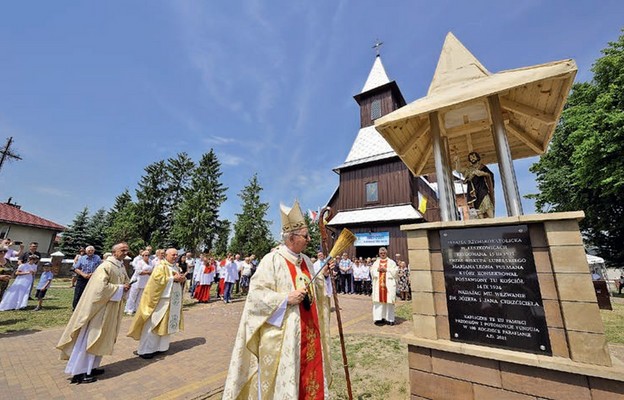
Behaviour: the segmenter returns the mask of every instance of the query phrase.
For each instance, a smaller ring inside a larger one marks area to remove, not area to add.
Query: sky
[[[382,41],[381,58],[390,79],[396,81],[408,103],[426,95],[446,34],[450,31],[492,72],[572,58],[578,64],[577,82],[591,80],[591,66],[608,42],[616,40],[624,26],[624,1],[435,1],[259,1],[64,1],[0,2],[0,143],[13,136],[13,149],[23,160],[6,163],[0,171],[0,202],[10,197],[26,211],[67,226],[86,205],[91,212],[112,206],[116,196],[128,188],[133,194],[146,166],[185,151],[196,162],[212,148],[220,160],[228,198],[221,208],[221,217],[233,220],[241,210],[239,194],[256,172],[275,235],[279,229],[279,202],[290,205],[297,198],[306,210],[325,206],[340,179],[331,169],[343,163],[359,130],[359,108],[353,97],[361,91],[375,59],[374,42]],[[514,161],[521,196],[536,192],[535,177],[528,170],[537,157]],[[533,202],[523,199],[524,214],[535,212]],[[505,215],[504,202],[497,202],[497,215]]]

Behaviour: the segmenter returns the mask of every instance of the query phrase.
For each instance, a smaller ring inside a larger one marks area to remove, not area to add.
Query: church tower
[[[389,254],[393,259],[396,254],[401,254],[402,260],[407,260],[407,246],[406,237],[400,229],[400,225],[421,222],[428,217],[434,219],[437,211],[437,195],[427,181],[419,177],[414,177],[387,142],[374,127],[375,120],[404,106],[406,102],[396,82],[389,79],[382,62],[381,55],[377,54],[361,92],[353,96],[360,108],[360,128],[345,161],[333,170],[339,175],[340,183],[328,204],[334,212],[334,216],[327,225],[339,231],[346,227],[356,234],[358,240],[355,244],[355,254],[348,254],[352,257],[375,257],[380,246],[388,247]],[[423,201],[423,194],[428,200]]]

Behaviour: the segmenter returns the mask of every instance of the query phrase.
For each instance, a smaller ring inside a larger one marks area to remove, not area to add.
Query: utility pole
[[[13,137],[9,137],[4,147],[0,151],[0,172],[5,161],[10,160],[22,160],[22,158],[17,154],[12,151],[11,152],[10,146],[11,147],[13,141]]]

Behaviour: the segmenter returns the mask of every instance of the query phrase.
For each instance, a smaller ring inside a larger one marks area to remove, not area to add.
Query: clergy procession
[[[129,275],[124,263],[130,252],[127,242],[116,243],[101,259],[89,245],[75,258],[73,268],[77,277],[74,292],[73,312],[56,346],[67,363],[64,372],[69,375],[70,384],[86,384],[95,382],[107,371],[102,364],[103,357],[112,355],[119,335],[124,314],[132,320],[126,336],[138,341],[135,354],[142,359],[149,360],[168,351],[176,333],[184,330],[185,320],[183,311],[185,302],[230,304],[234,293],[244,304],[223,394],[223,399],[262,398],[294,398],[317,399],[327,398],[332,378],[330,370],[330,313],[333,294],[372,296],[372,321],[378,326],[395,323],[394,305],[397,295],[410,290],[396,291],[400,285],[409,285],[408,268],[400,268],[387,255],[386,247],[379,248],[379,259],[349,259],[346,252],[336,255],[317,252],[317,258],[310,258],[304,253],[311,239],[310,232],[298,202],[291,207],[280,205],[282,241],[258,262],[254,254],[243,258],[238,254],[227,254],[221,261],[208,252],[194,258],[192,252],[179,252],[176,248],[158,249],[153,256],[148,245],[131,262],[133,272]],[[33,254],[15,271],[16,279],[5,292],[0,305],[0,310],[24,308],[32,285],[37,256]],[[49,265],[45,265],[37,295],[40,311],[43,297],[53,277]]]

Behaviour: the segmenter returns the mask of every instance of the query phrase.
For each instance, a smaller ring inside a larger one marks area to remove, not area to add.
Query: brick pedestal
[[[443,222],[402,226],[407,233],[412,285],[414,333],[407,340],[409,345],[411,393],[415,399],[624,399],[624,365],[613,365],[604,334],[604,330],[577,222],[584,217],[582,211],[465,221]],[[531,241],[553,356],[546,356],[450,341],[444,274],[439,236],[440,229],[495,226],[528,224]]]

